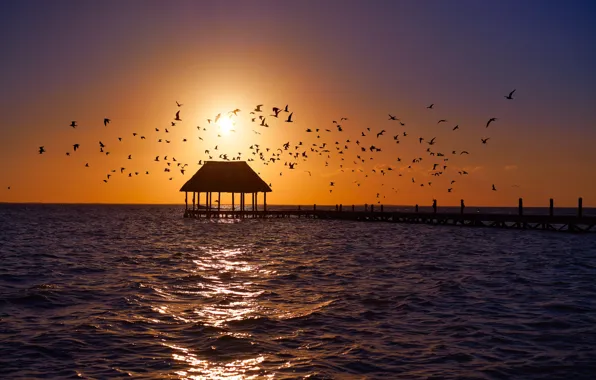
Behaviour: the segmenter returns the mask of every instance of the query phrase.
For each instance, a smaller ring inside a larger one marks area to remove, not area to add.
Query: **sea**
[[[519,379],[593,379],[596,375],[596,234],[571,234],[558,232],[305,219],[231,220],[198,220],[182,218],[185,206],[0,204],[0,379]]]

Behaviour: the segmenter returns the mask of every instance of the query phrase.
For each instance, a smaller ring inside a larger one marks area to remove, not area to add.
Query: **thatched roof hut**
[[[180,191],[185,192],[187,197],[189,192],[193,194],[192,210],[195,210],[195,193],[198,197],[197,208],[202,207],[200,204],[200,193],[205,192],[207,195],[206,208],[211,210],[212,198],[212,193],[218,193],[217,208],[220,209],[219,200],[221,193],[232,193],[232,207],[234,210],[234,197],[235,193],[240,193],[240,211],[245,211],[245,194],[252,194],[252,211],[257,211],[256,205],[257,201],[257,193],[264,192],[264,208],[266,211],[266,193],[272,191],[270,187],[259,177],[245,161],[206,161],[202,167],[181,187]],[[188,211],[188,198],[186,198],[186,205]]]

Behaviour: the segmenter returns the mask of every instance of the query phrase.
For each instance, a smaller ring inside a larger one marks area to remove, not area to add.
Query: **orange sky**
[[[596,180],[589,175],[593,170],[592,145],[595,135],[585,129],[593,112],[587,104],[560,103],[543,80],[532,77],[532,66],[496,76],[467,70],[465,61],[444,64],[465,67],[437,73],[421,67],[418,61],[397,58],[390,65],[362,57],[378,48],[356,43],[346,46],[310,39],[302,41],[295,34],[305,27],[284,28],[277,23],[250,32],[239,42],[240,29],[227,32],[223,25],[215,42],[189,38],[176,42],[170,34],[162,40],[147,40],[136,50],[111,56],[114,62],[85,68],[85,57],[71,74],[67,69],[49,66],[19,73],[21,82],[29,91],[16,93],[0,106],[3,115],[0,146],[0,202],[105,203],[184,203],[184,194],[177,191],[199,167],[196,162],[207,159],[206,149],[251,158],[249,146],[256,143],[273,151],[288,141],[293,148],[301,140],[309,158],[295,160],[286,155],[274,165],[265,166],[259,161],[249,163],[273,189],[267,200],[271,204],[358,204],[369,203],[430,205],[435,197],[441,205],[457,205],[462,197],[468,205],[491,206],[516,206],[518,197],[523,197],[527,206],[547,206],[551,196],[558,206],[576,206],[578,196],[584,196],[584,205],[595,205]],[[205,120],[240,107],[234,132],[217,138],[217,130]],[[446,154],[448,167],[440,177],[431,176],[433,163],[443,162],[425,152],[429,145],[418,143],[418,137],[437,138],[431,150]],[[153,162],[156,155],[173,157],[189,166],[184,176],[176,169],[164,174],[165,164]],[[270,117],[271,107],[289,104],[295,123],[287,123]],[[251,122],[249,111],[262,102],[270,129]],[[332,151],[330,159],[309,151],[312,144],[326,142]],[[356,140],[383,149],[373,154],[357,151]],[[343,146],[348,138],[352,141],[342,157],[334,153],[336,140]],[[169,126],[178,108],[175,102],[180,101],[182,122]],[[406,49],[411,43],[398,35],[393,43]],[[388,119],[387,113],[395,114],[406,124],[402,127]],[[337,132],[332,120],[348,117],[342,124],[343,132]],[[513,101],[503,98],[512,88],[519,88]],[[273,28],[282,28],[280,34],[294,36],[294,40],[275,36]],[[391,136],[408,132],[398,146]],[[110,156],[99,153],[99,141],[103,141]],[[46,78],[47,84],[37,87],[32,78]],[[320,128],[320,139],[304,130]],[[107,183],[103,181],[111,169],[119,169]],[[367,162],[354,164],[356,154],[366,157]],[[286,162],[298,162],[293,171],[282,165]],[[490,116],[499,119],[488,128],[484,127]],[[383,176],[370,170],[393,168]],[[451,155],[464,149],[470,151],[470,156]],[[106,128],[102,123],[104,116],[113,120]],[[80,125],[74,130],[68,126],[73,119]],[[80,143],[80,150],[72,154],[73,143]],[[486,146],[479,143],[482,137],[491,137]],[[406,169],[419,156],[423,162]],[[43,145],[47,152],[40,156],[36,150]],[[385,136],[376,139],[375,134],[384,128]],[[171,140],[171,144],[157,143],[158,138]],[[142,173],[129,179],[126,174],[136,171]],[[458,175],[457,170],[468,170],[469,176]],[[438,119],[448,119],[447,123],[437,124]],[[197,125],[208,130],[197,132]],[[450,130],[459,123],[459,131]],[[127,168],[120,176],[119,167]],[[426,105],[436,103],[431,111]],[[490,190],[493,183],[499,191]]]

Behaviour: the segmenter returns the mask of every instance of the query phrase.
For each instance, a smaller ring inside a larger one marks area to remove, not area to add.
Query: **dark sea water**
[[[215,222],[183,219],[181,206],[100,206],[0,205],[0,377],[9,379],[30,378],[83,378],[306,379],[593,379],[596,373],[596,234],[579,235],[548,232],[294,219],[229,221]]]

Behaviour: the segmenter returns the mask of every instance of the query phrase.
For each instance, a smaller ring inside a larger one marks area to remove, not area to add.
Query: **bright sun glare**
[[[223,117],[218,120],[218,124],[221,130],[224,134],[228,134],[234,128],[234,124],[231,118],[227,117]]]

